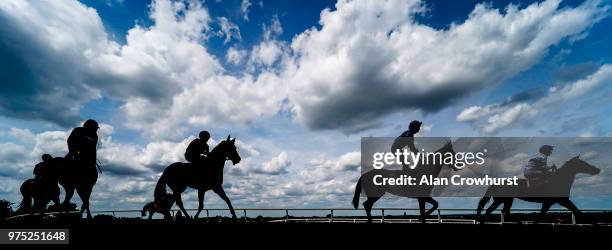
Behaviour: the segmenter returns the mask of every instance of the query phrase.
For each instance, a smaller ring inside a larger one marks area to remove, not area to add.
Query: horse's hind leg
[[[173,189],[173,195],[175,199],[177,206],[179,206],[179,207],[183,214],[186,218],[190,218],[190,217],[183,205],[182,199],[181,197],[181,193],[179,192],[175,192]]]
[[[367,217],[367,221],[368,223],[372,223],[372,220],[371,211],[374,204],[380,197],[368,197],[366,201],[363,204],[364,208],[366,212]]]
[[[511,209],[514,199],[512,198],[506,198],[506,199],[503,203],[504,205],[502,211],[502,212],[504,216],[506,221],[508,221],[511,214]]]
[[[225,190],[221,187],[218,188],[216,188],[212,190],[219,195],[227,204],[230,210],[233,219],[236,219],[237,217],[234,210],[229,198],[228,197],[224,191]]]
[[[425,215],[426,217],[425,207],[426,199],[424,198],[416,198],[418,199],[420,219],[421,223],[426,223],[426,220]]]
[[[495,210],[503,203],[503,200],[500,198],[495,198],[494,197],[493,202],[489,208],[487,208],[485,215],[488,216]]]
[[[540,222],[540,221],[544,219],[548,211],[553,204],[554,203],[548,202],[543,202],[542,205],[539,216],[538,217],[534,222],[536,224]]]

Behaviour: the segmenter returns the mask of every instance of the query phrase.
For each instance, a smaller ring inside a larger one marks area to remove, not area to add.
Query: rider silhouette
[[[542,145],[539,150],[540,154],[535,157],[530,159],[524,168],[524,175],[528,181],[528,187],[537,187],[544,183],[549,175],[551,174],[551,171],[556,171],[556,165],[547,166],[547,158],[552,154],[554,146],[549,145]]]
[[[392,152],[395,153],[398,149],[400,150],[407,146],[409,147],[410,151],[414,152],[412,153],[417,153],[418,151],[414,144],[414,135],[418,133],[423,122],[415,120],[409,124],[409,129],[405,131],[395,139],[393,144],[392,147]]]
[[[57,161],[51,155],[47,154],[43,154],[42,159],[43,161],[35,165],[33,172],[35,176],[34,183],[36,186],[35,190],[49,192],[54,198],[55,196],[59,197],[59,193],[60,191],[58,186],[59,178],[59,165]]]
[[[59,166],[54,161],[53,157],[48,154],[42,154],[42,162],[35,165],[33,173],[35,176],[35,180],[47,184],[51,184],[55,183],[57,185],[58,180],[59,176],[58,169]]]
[[[194,165],[200,165],[209,154],[209,147],[207,143],[210,138],[209,132],[205,131],[201,131],[199,134],[199,138],[194,139],[188,146],[184,155],[186,160],[190,162]]]
[[[95,120],[89,119],[84,124],[82,127],[77,127],[73,129],[67,141],[69,151],[65,158],[71,160],[79,159],[80,160],[96,160],[96,147],[98,139],[97,132],[99,128],[98,124]]]

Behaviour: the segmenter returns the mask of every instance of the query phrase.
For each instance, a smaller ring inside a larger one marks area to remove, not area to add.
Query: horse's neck
[[[222,150],[214,150],[208,155],[211,164],[212,164],[213,167],[216,167],[223,168],[225,163],[225,157],[223,156],[223,152],[220,151]]]
[[[571,170],[567,165],[569,163],[566,163],[560,168],[556,171],[552,177],[552,181],[555,185],[556,186],[561,186],[568,189],[568,191],[570,190],[572,186],[576,176],[576,172]]]

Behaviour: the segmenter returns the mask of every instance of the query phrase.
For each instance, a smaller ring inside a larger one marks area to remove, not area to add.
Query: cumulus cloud
[[[373,120],[400,109],[414,109],[429,112],[440,110],[475,89],[493,85],[534,65],[545,55],[549,47],[567,38],[585,33],[592,25],[608,15],[608,6],[604,6],[598,1],[588,1],[575,8],[559,8],[559,1],[551,0],[532,4],[522,9],[510,4],[503,13],[485,4],[478,4],[466,20],[462,23],[453,23],[447,30],[437,30],[415,21],[414,16],[424,11],[421,1],[338,1],[335,11],[327,9],[321,13],[321,28],[312,28],[294,38],[291,46],[295,53],[297,67],[291,79],[294,84],[290,97],[297,120],[314,129],[338,129],[349,131],[361,130],[365,121]]]
[[[258,168],[254,169],[254,173],[267,174],[274,175],[283,174],[287,173],[287,169],[291,164],[291,162],[287,153],[282,151],[279,155],[273,158],[269,161],[263,164],[262,168]]]
[[[1,1],[0,6],[0,44],[0,64],[6,66],[0,73],[3,83],[0,87],[0,114],[24,119],[50,121],[67,127],[78,120],[78,107],[85,102],[99,97],[99,92],[87,84],[89,71],[83,68],[93,57],[111,48],[115,48],[116,44],[108,41],[101,21],[95,9],[87,7],[75,1]]]
[[[489,134],[494,134],[499,130],[519,121],[528,120],[553,108],[557,105],[561,103],[576,101],[577,99],[602,87],[606,84],[612,82],[612,65],[606,64],[598,68],[594,73],[576,81],[569,83],[556,85],[547,89],[541,89],[539,95],[531,95],[532,98],[514,99],[519,101],[508,101],[498,104],[491,104],[484,106],[472,106],[465,109],[457,115],[456,120],[460,122],[470,122],[480,128],[482,133]],[[511,97],[507,100],[514,100]]]
[[[247,56],[248,55],[248,51],[244,49],[239,49],[234,47],[230,47],[227,51],[226,56],[226,61],[231,64],[236,65],[238,65],[242,63]]]
[[[567,38],[586,34],[590,27],[608,14],[608,8],[599,1],[588,1],[575,8],[559,8],[559,1],[553,0],[532,4],[522,9],[511,4],[502,12],[485,4],[477,5],[464,23],[452,23],[448,29],[438,30],[417,22],[414,18],[425,10],[421,1],[344,1],[340,0],[334,10],[326,9],[320,14],[320,28],[313,27],[297,35],[290,43],[275,39],[283,30],[277,15],[263,29],[263,40],[252,47],[250,53],[231,48],[226,52],[226,60],[232,64],[240,64],[248,56],[247,71],[238,77],[229,75],[215,57],[206,50],[205,40],[222,33],[226,41],[239,38],[239,28],[226,19],[211,17],[207,9],[198,1],[152,1],[149,13],[152,26],[137,25],[128,31],[125,45],[110,40],[96,11],[78,2],[50,1],[4,1],[0,6],[0,17],[4,22],[0,50],[7,65],[17,68],[5,71],[8,84],[3,84],[0,106],[3,115],[29,119],[41,119],[67,126],[77,120],[80,105],[103,96],[119,100],[126,127],[140,130],[149,138],[178,140],[190,127],[215,124],[244,123],[271,116],[289,106],[295,120],[311,129],[336,129],[350,133],[376,126],[381,117],[396,111],[408,109],[434,112],[451,104],[475,89],[493,85],[537,63],[550,47]],[[243,1],[243,11],[248,14],[249,1]]]

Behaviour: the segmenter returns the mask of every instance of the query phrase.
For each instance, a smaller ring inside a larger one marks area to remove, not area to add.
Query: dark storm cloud
[[[28,120],[44,120],[53,122],[62,126],[70,126],[80,119],[75,108],[84,101],[92,97],[92,92],[79,83],[78,71],[63,58],[52,51],[44,50],[44,46],[24,32],[15,24],[0,14],[0,64],[0,114]]]

